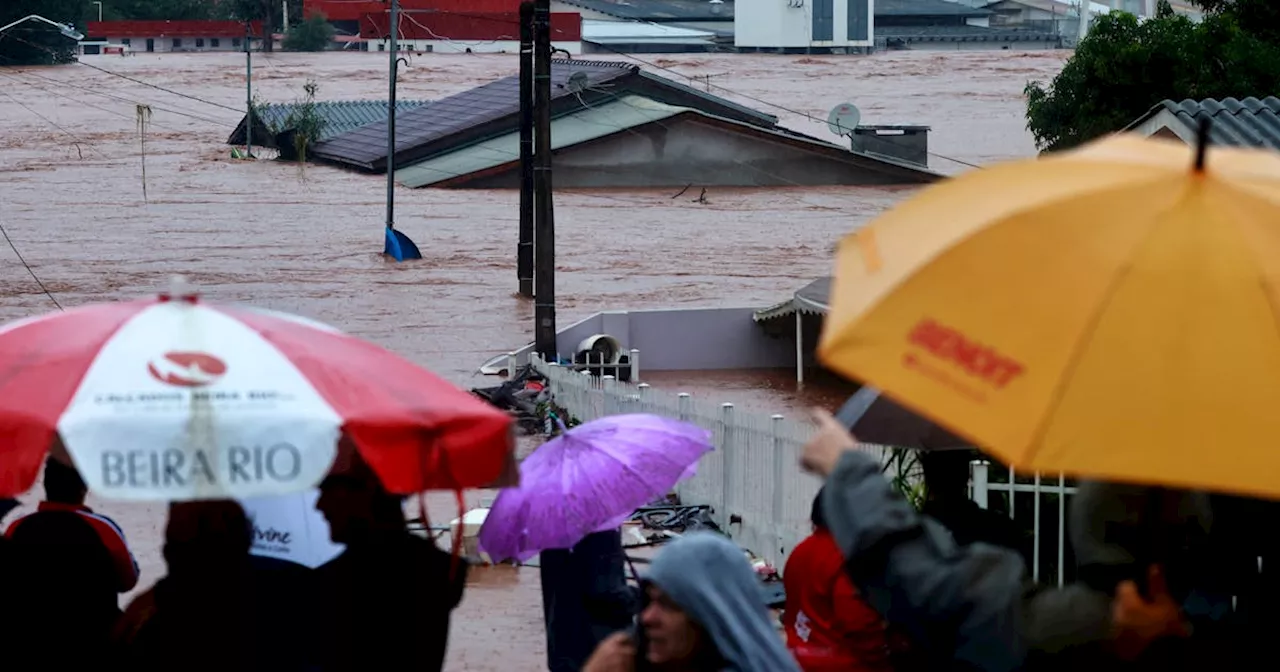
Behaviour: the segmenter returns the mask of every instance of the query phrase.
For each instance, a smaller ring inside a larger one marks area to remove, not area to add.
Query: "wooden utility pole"
[[[534,83],[534,31],[533,27],[534,3],[530,0],[526,0],[520,4],[520,51],[519,74],[520,118],[520,160],[521,170],[517,259],[517,270],[520,296],[534,298],[534,111],[533,107]]]
[[[536,164],[534,168],[535,210],[535,349],[543,358],[552,359],[558,356],[555,305],[555,235],[552,197],[551,88],[551,64],[552,50],[550,24],[550,0],[536,0],[534,7],[534,72]]]

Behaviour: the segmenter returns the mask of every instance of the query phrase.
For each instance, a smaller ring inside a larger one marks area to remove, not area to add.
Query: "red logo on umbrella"
[[[167,384],[184,387],[198,387],[208,385],[218,380],[227,370],[226,364],[218,358],[205,353],[193,352],[169,352],[162,357],[154,359],[148,364],[148,371],[156,379]]]

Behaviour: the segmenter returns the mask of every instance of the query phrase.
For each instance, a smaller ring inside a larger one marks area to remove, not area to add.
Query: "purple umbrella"
[[[679,481],[694,475],[699,457],[712,450],[709,432],[695,425],[648,414],[614,415],[583,424],[540,446],[520,464],[520,487],[502,490],[494,503],[479,534],[479,546],[495,562],[513,558],[521,562],[545,549],[569,549],[590,533],[617,527],[639,507],[666,493]]]

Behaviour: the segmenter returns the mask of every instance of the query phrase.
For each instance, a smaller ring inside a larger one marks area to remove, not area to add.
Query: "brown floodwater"
[[[163,286],[170,274],[186,274],[211,300],[248,302],[314,317],[386,346],[466,387],[483,359],[531,340],[532,304],[515,296],[516,191],[397,190],[398,227],[417,241],[426,259],[398,265],[381,258],[385,179],[327,167],[232,161],[225,140],[240,117],[245,104],[242,54],[140,54],[135,57],[86,57],[86,63],[205,101],[176,95],[82,65],[0,70],[0,222],[49,291],[65,306],[146,295]],[[705,204],[667,190],[556,192],[559,316],[566,324],[601,309],[772,304],[830,268],[830,251],[840,235],[910,194],[911,188],[709,189]],[[930,124],[931,166],[942,173],[1035,152],[1024,126],[1022,89],[1029,80],[1050,78],[1063,66],[1065,51],[960,53],[896,52],[863,57],[797,57],[720,55],[643,56],[644,60],[691,77],[710,73],[718,94],[778,115],[789,127],[834,141],[821,121],[836,104],[850,100],[862,107],[864,124]],[[454,622],[447,670],[545,670],[537,571],[504,567],[477,570]],[[308,78],[319,82],[319,99],[385,99],[385,58],[377,54],[255,54],[254,94],[269,102],[298,99]],[[425,55],[412,58],[398,89],[403,98],[438,98],[517,70],[512,55]],[[645,373],[651,382],[766,410],[794,411],[815,397],[798,393],[788,371],[757,378],[733,373],[696,376]],[[141,561],[144,587],[163,575],[161,506],[95,502],[123,525]],[[0,322],[55,309],[11,251],[0,244]],[[453,517],[452,496],[430,497],[431,516],[441,523]],[[140,133],[137,105],[150,106],[149,121]],[[469,492],[469,506],[487,495]]]

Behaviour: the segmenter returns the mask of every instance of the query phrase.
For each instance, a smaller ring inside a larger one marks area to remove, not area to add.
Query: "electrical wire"
[[[11,101],[20,106],[27,111],[45,122],[72,139],[74,144],[81,159],[83,159],[83,153],[80,146],[84,145],[104,159],[111,160],[111,157],[108,156],[92,144],[85,141],[78,136],[27,105],[7,91],[0,91]]]
[[[21,79],[17,75],[36,78],[63,87],[78,89],[92,95],[136,105],[145,104],[136,100],[94,89],[62,80],[45,76],[26,70],[16,70],[14,75],[0,70],[0,76],[6,77],[27,86],[54,96],[68,100],[80,105],[132,120],[136,116],[123,113],[70,96],[54,89]],[[228,128],[235,128],[236,124],[199,116],[183,110],[169,108],[147,103],[153,110],[166,112],[199,121]],[[181,132],[183,129],[152,121],[158,127]]]
[[[64,308],[53,294],[41,280],[30,265],[25,259],[5,229],[2,223],[0,223],[0,235],[2,235],[18,259],[42,291],[61,312]]]

